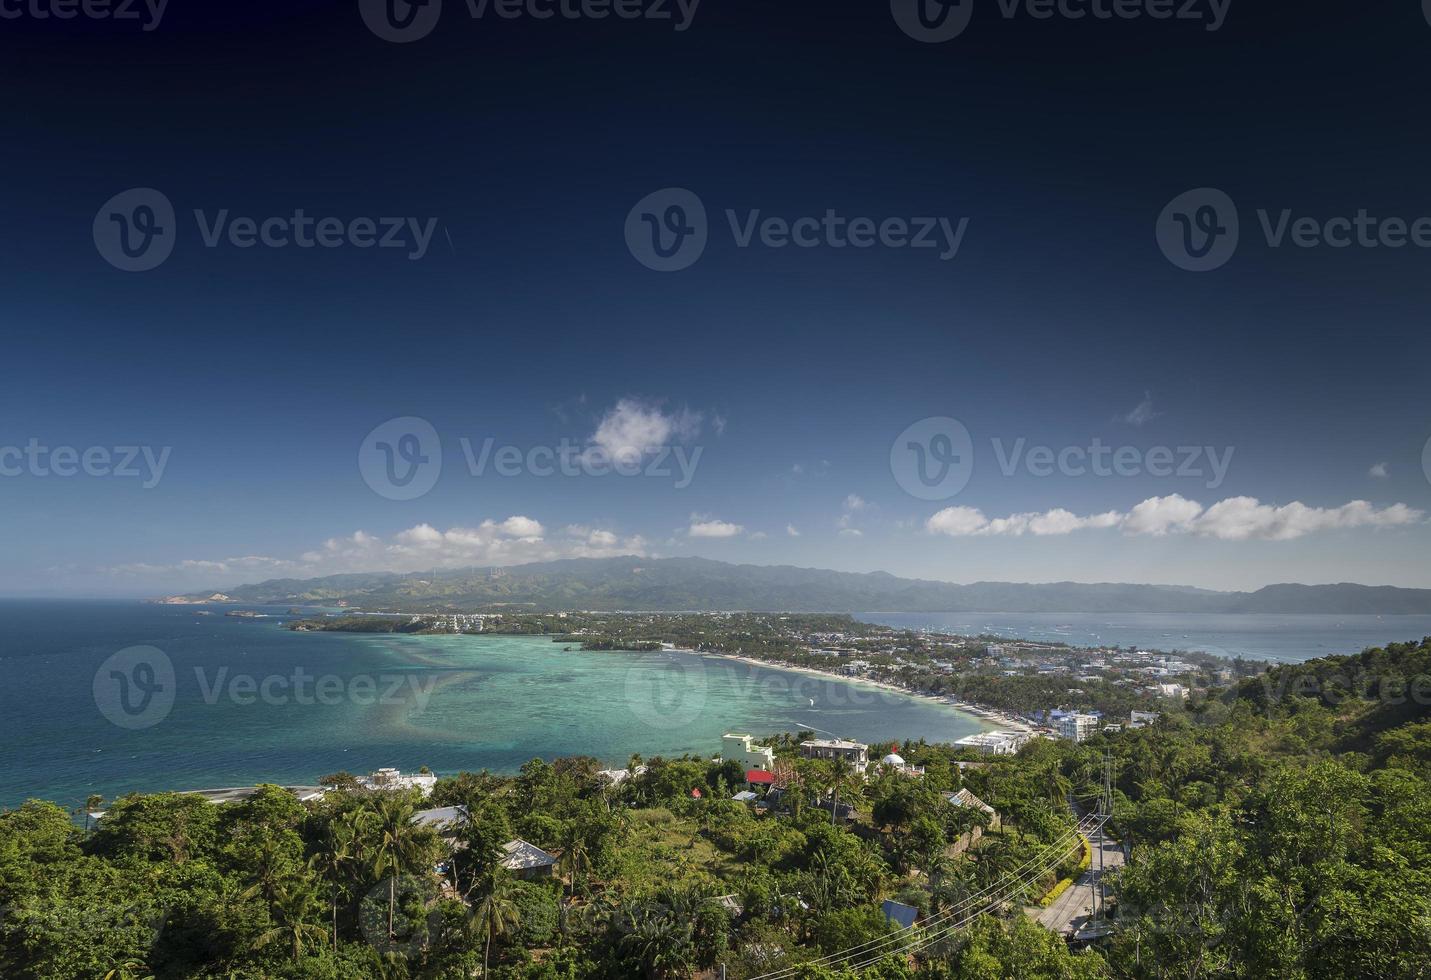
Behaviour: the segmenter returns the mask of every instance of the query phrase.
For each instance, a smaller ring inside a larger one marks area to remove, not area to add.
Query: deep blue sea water
[[[1359,653],[1364,648],[1431,636],[1431,616],[1215,614],[996,613],[910,614],[893,613],[856,614],[863,620],[907,629],[927,629],[961,635],[994,635],[1083,646],[1136,646],[1143,649],[1200,651],[1224,656],[1283,662],[1297,662],[1331,655]]]
[[[623,766],[632,754],[716,754],[724,731],[765,733],[806,728],[874,743],[910,737],[948,742],[988,726],[943,704],[853,684],[688,653],[578,652],[543,637],[458,636],[416,637],[291,632],[282,628],[286,609],[271,609],[274,619],[225,618],[226,607],[155,606],[130,602],[0,601],[0,717],[4,717],[4,743],[0,758],[0,807],[38,796],[75,806],[88,794],[248,785],[261,780],[304,785],[339,769],[363,774],[384,765],[413,770],[424,764],[441,773],[484,768],[510,773],[531,757],[585,754]]]

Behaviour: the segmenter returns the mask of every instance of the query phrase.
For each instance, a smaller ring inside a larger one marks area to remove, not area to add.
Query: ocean
[[[1332,655],[1358,653],[1365,648],[1393,642],[1418,640],[1431,635],[1431,616],[1216,614],[994,613],[909,614],[905,613],[860,613],[857,619],[907,629],[924,629],[961,635],[993,635],[1082,646],[1134,646],[1141,649],[1199,651],[1222,656],[1281,662],[1297,662]]]
[[[225,617],[230,607],[159,606],[132,602],[4,600],[0,604],[0,703],[6,734],[0,765],[0,807],[37,796],[77,807],[87,795],[248,785],[261,781],[308,785],[339,769],[361,774],[383,767],[514,771],[529,758],[586,754],[615,767],[633,755],[716,754],[726,730],[761,734],[805,728],[876,744],[913,737],[946,742],[989,727],[984,721],[940,703],[857,684],[685,652],[583,652],[545,637],[361,635],[286,631],[287,608],[267,609],[265,619]],[[1093,644],[1193,650],[1293,662],[1431,634],[1431,617],[1028,614],[861,614],[862,619],[903,627]]]
[[[39,797],[76,807],[90,794],[243,786],[263,781],[306,786],[339,769],[362,775],[383,766],[451,773],[464,769],[512,772],[530,758],[583,754],[623,767],[632,755],[717,754],[724,731],[764,734],[801,728],[878,743],[913,737],[946,742],[989,727],[981,720],[937,702],[851,683],[689,653],[583,652],[545,637],[370,635],[292,632],[283,628],[287,608],[265,610],[270,618],[226,618],[227,607],[161,606],[136,602],[0,601],[0,705],[7,733],[0,763],[0,807]]]

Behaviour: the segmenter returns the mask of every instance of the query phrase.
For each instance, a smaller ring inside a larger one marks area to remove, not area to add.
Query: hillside
[[[884,572],[852,573],[787,566],[738,565],[698,558],[620,558],[576,559],[498,568],[478,568],[411,574],[383,573],[346,574],[310,579],[278,579],[223,590],[232,601],[259,604],[345,604],[362,608],[406,611],[489,610],[515,606],[531,610],[786,611],[819,612],[999,612],[1431,614],[1431,591],[1345,584],[1313,586],[1286,584],[1269,586],[1255,592],[1217,592],[1174,586],[1070,583],[1034,584],[983,582],[966,585],[897,577]],[[207,590],[184,598],[199,601],[212,594]]]

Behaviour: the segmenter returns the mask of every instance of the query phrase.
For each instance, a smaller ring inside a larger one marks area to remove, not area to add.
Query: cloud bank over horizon
[[[1228,541],[1262,540],[1286,541],[1321,532],[1344,529],[1400,527],[1424,523],[1426,512],[1398,503],[1379,508],[1361,499],[1333,508],[1312,507],[1297,501],[1277,507],[1247,496],[1227,498],[1208,507],[1177,494],[1146,499],[1125,512],[1113,511],[1081,516],[1060,507],[1039,513],[1020,513],[1001,518],[987,518],[979,508],[956,506],[944,508],[925,521],[926,532],[953,537],[986,536],[1058,536],[1091,529],[1120,529],[1125,535],[1162,537],[1177,534],[1188,534]]]

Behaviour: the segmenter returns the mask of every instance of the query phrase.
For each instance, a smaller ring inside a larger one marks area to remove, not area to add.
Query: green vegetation
[[[739,565],[692,557],[655,559],[630,556],[597,559],[572,559],[495,568],[469,568],[405,574],[387,573],[344,574],[312,579],[279,579],[225,590],[230,599],[244,603],[328,605],[342,602],[354,607],[410,612],[470,612],[588,610],[796,610],[810,612],[848,612],[874,610],[913,612],[1001,611],[1006,612],[1431,613],[1431,591],[1340,584],[1323,586],[1275,585],[1250,594],[1149,585],[1056,583],[1038,585],[984,582],[966,585],[902,578],[880,572],[860,574],[783,566]],[[205,592],[184,598],[202,601],[212,594]]]
[[[439,781],[431,798],[347,789],[305,806],[276,786],[222,807],[180,793],[126,797],[88,831],[52,803],[32,802],[0,815],[0,973],[5,978],[198,977],[269,978],[668,978],[701,976],[721,964],[737,979],[789,968],[797,980],[1110,977],[1423,978],[1431,965],[1431,650],[1431,640],[1281,668],[1204,697],[1146,729],[1097,736],[1082,744],[1036,740],[1015,757],[977,759],[947,747],[906,741],[897,750],[923,777],[800,758],[798,734],[767,740],[797,776],[778,805],[753,808],[728,798],[743,782],[739,765],[690,758],[631,760],[632,776],[612,786],[593,759],[532,760],[514,777],[465,772]],[[1115,930],[1092,949],[1075,953],[1023,913],[1084,862],[1067,799],[1094,806],[1107,758],[1113,771],[1112,832],[1133,850],[1115,885]],[[973,902],[987,912],[959,929],[915,929],[904,942],[880,910],[886,898],[913,906],[926,918],[957,911],[990,887],[996,893],[1054,841],[1066,842],[1003,903]],[[558,858],[553,877],[522,882],[500,866],[501,846],[518,836]],[[411,822],[417,808],[461,805],[472,820],[446,839]],[[997,828],[978,808],[953,806],[941,794],[962,786],[999,811]],[[835,954],[864,942],[878,951],[857,975]],[[849,823],[832,819],[833,798],[857,808]]]

